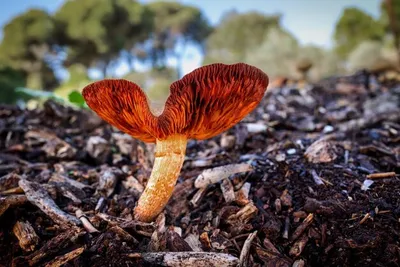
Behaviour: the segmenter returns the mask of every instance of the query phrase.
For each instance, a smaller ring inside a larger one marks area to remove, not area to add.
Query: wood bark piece
[[[157,252],[153,253],[144,253],[141,255],[144,260],[150,263],[154,264],[158,264],[162,266],[181,267],[204,267],[209,266],[228,267],[232,267],[237,266],[238,262],[238,258],[233,256],[229,254],[222,253],[204,252]]]
[[[38,184],[34,182],[30,182],[22,178],[19,182],[19,186],[23,189],[27,198],[32,204],[36,206],[52,219],[55,223],[59,224],[63,228],[67,228],[73,225],[80,225],[81,223],[77,218],[63,211],[58,207],[54,201],[49,195],[46,190],[45,190]]]
[[[64,255],[56,257],[55,259],[49,262],[44,266],[46,267],[56,267],[61,266],[69,261],[74,259],[80,255],[84,250],[83,246],[72,251],[67,253]]]
[[[235,199],[235,195],[234,188],[231,181],[229,179],[225,178],[225,180],[224,178],[220,184],[220,187],[223,194],[224,198],[227,203],[233,202]]]
[[[31,224],[27,221],[28,222],[17,221],[13,228],[13,232],[19,241],[19,244],[21,248],[25,251],[34,251],[35,248],[39,241],[39,238],[36,233]]]
[[[242,163],[240,164],[233,164],[221,166],[210,169],[204,170],[196,179],[194,183],[195,187],[198,188],[203,188],[210,184],[218,183],[220,181],[234,174],[239,173],[251,171],[253,169],[250,164],[246,164]]]
[[[28,262],[30,266],[36,266],[42,259],[46,257],[50,257],[56,254],[60,251],[72,244],[77,237],[81,234],[81,230],[77,227],[72,227],[51,239],[44,244],[40,249],[29,255],[25,258]]]
[[[257,230],[249,235],[243,245],[239,260],[239,262],[238,266],[241,267],[247,267],[248,265],[248,259],[250,251],[251,244],[257,234]]]
[[[10,207],[26,204],[25,203],[28,201],[26,196],[24,195],[9,195],[11,196],[1,197],[0,198],[0,216]]]

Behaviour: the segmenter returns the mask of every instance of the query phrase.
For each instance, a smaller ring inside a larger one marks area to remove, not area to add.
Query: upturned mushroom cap
[[[303,58],[301,59],[296,63],[296,67],[299,72],[307,72],[313,65],[312,61],[307,58]]]
[[[397,69],[394,63],[389,60],[382,57],[379,57],[372,65],[368,67],[368,69],[371,73],[376,74],[392,70],[396,71]]]
[[[146,95],[140,87],[134,83],[123,79],[108,79],[92,83],[83,89],[83,95],[89,107],[93,110],[103,119],[112,125],[136,138],[146,142],[154,142],[158,139],[162,140],[174,134],[186,135],[188,139],[207,139],[217,135],[235,125],[257,106],[263,97],[268,84],[268,76],[258,68],[242,63],[232,65],[216,64],[201,67],[186,75],[181,79],[173,83],[170,87],[170,94],[165,104],[163,112],[159,116],[155,116],[150,109]]]

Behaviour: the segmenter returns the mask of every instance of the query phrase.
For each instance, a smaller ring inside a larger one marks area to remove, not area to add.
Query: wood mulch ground
[[[153,223],[142,223],[132,220],[132,212],[151,171],[154,147],[135,140],[104,123],[89,111],[78,110],[49,101],[45,103],[44,108],[30,111],[8,106],[0,106],[0,266],[272,266],[400,266],[400,87],[377,85],[367,91],[364,87],[362,75],[343,78],[329,78],[309,88],[298,90],[289,88],[270,90],[258,108],[239,124],[225,133],[210,140],[189,142],[184,165],[175,192],[164,213]],[[195,186],[196,179],[207,169],[234,164],[230,167],[251,166],[248,170],[220,178],[205,186]]]

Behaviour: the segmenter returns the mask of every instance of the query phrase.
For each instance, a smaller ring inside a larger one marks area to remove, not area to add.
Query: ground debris
[[[247,172],[252,170],[252,168],[250,164],[230,164],[232,165],[228,165],[216,167],[212,169],[208,169],[202,172],[197,178],[194,183],[195,187],[198,188],[203,188],[210,184],[213,184],[218,182],[234,174],[238,173]]]
[[[19,185],[24,191],[27,198],[31,203],[39,208],[45,213],[56,223],[63,228],[68,228],[72,225],[79,225],[80,221],[72,215],[66,213],[59,208],[54,201],[49,195],[45,189],[38,184],[34,182],[30,182],[24,179],[19,181]]]
[[[399,266],[400,170],[400,124],[399,85],[383,86],[379,81],[370,88],[364,87],[365,78],[363,73],[344,77],[333,77],[308,86],[292,83],[268,90],[261,104],[240,123],[218,136],[205,140],[189,140],[184,164],[172,197],[163,212],[154,223],[144,223],[133,220],[133,211],[150,175],[154,158],[154,144],[145,144],[101,121],[93,112],[64,106],[54,101],[47,101],[42,108],[30,110],[0,105],[0,266],[163,266],[235,266],[239,264],[250,266]]]
[[[186,267],[197,266],[212,266],[231,267],[237,266],[238,260],[237,258],[231,255],[222,253],[204,252],[157,252],[155,253],[144,253],[140,255],[145,261],[154,264],[158,264],[162,266]]]

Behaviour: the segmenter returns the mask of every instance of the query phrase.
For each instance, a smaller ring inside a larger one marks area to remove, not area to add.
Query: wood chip
[[[247,205],[250,201],[248,197],[249,197],[250,187],[251,189],[251,184],[247,182],[243,184],[243,185],[239,190],[235,192],[235,201],[238,205],[243,206]]]
[[[225,180],[224,178],[220,184],[220,187],[224,198],[227,203],[233,202],[235,199],[235,195],[234,188],[231,181],[230,180],[226,178]]]
[[[28,201],[26,196],[24,195],[9,195],[11,196],[1,197],[0,198],[0,216],[10,207],[12,207],[25,204]]]
[[[87,185],[75,180],[58,173],[53,173],[49,181],[54,182],[67,183],[74,187],[79,188],[77,189],[91,188],[91,186]]]
[[[202,172],[196,179],[194,183],[195,187],[198,188],[203,188],[210,184],[218,183],[220,181],[234,174],[239,173],[251,171],[253,169],[250,164],[232,164],[230,165],[220,166],[212,169],[208,169]]]
[[[74,259],[84,252],[84,247],[80,247],[64,255],[60,256],[58,256],[53,260],[49,262],[44,266],[48,267],[57,267],[61,266],[70,261]]]
[[[337,150],[333,142],[334,141],[329,141],[330,137],[331,136],[327,136],[320,139],[319,139],[310,145],[306,150],[304,154],[308,161],[312,163],[326,163],[331,162],[337,158]]]
[[[189,267],[200,266],[208,266],[229,267],[233,267],[237,266],[238,262],[238,258],[233,256],[229,254],[222,253],[204,252],[156,252],[154,253],[145,253],[141,254],[142,258],[149,263],[156,264],[163,266]]]
[[[238,222],[245,223],[249,222],[257,213],[258,211],[257,207],[255,206],[253,202],[249,202],[249,204],[248,204],[242,208],[235,214],[232,215],[228,217],[227,222],[232,225],[233,225]]]
[[[194,206],[192,207],[197,207],[199,204],[201,200],[205,194],[207,190],[207,187],[202,187],[204,188],[200,188],[194,195],[190,201],[190,203]]]
[[[199,239],[199,236],[197,235],[192,234],[188,234],[185,240],[189,246],[190,246],[193,251],[197,252],[201,252],[203,251],[201,247],[201,243]]]
[[[304,234],[294,243],[289,252],[289,255],[294,257],[298,257],[303,251],[309,239],[307,235],[305,234]]]
[[[59,234],[45,243],[42,247],[31,254],[26,258],[31,266],[37,265],[42,259],[46,257],[50,257],[54,255],[65,248],[71,245],[81,233],[81,230],[77,227],[71,227],[71,228]]]
[[[13,228],[13,232],[19,241],[19,244],[21,248],[25,251],[34,251],[35,248],[39,241],[39,238],[36,233],[32,226],[28,221],[24,222],[20,221],[17,221],[14,226]]]
[[[257,231],[256,231],[252,233],[247,237],[246,241],[245,241],[240,254],[239,262],[238,266],[241,267],[247,267],[248,265],[248,261],[250,250],[251,244],[257,234]]]
[[[80,225],[81,223],[77,218],[61,210],[56,204],[53,199],[51,199],[48,193],[39,184],[34,182],[30,182],[22,178],[19,182],[19,186],[23,189],[27,198],[32,204],[36,206],[52,219],[55,223],[59,224],[63,228],[68,228],[72,225]]]
[[[306,229],[310,226],[314,219],[314,216],[311,212],[304,220],[301,225],[298,226],[294,232],[290,240],[293,241],[297,239]]]

